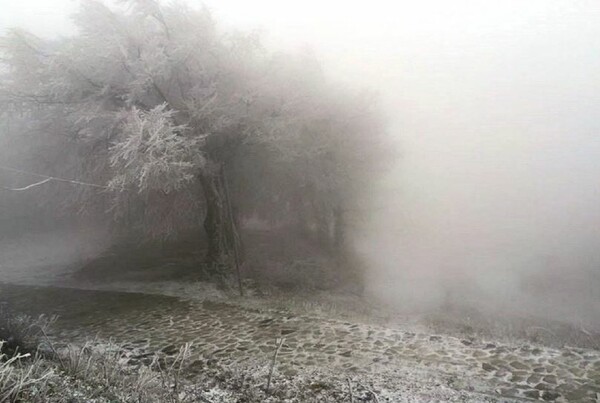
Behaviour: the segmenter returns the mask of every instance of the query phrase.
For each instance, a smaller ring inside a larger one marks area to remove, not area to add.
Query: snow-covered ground
[[[58,234],[38,234],[0,241],[0,282],[27,285],[19,286],[0,285],[0,298],[26,312],[59,313],[62,317],[56,336],[67,342],[78,342],[96,336],[117,341],[127,346],[133,363],[139,363],[147,353],[157,352],[169,355],[179,345],[190,342],[194,345],[192,367],[197,369],[198,380],[206,384],[206,395],[215,403],[236,400],[281,402],[342,401],[439,402],[504,402],[537,400],[571,402],[594,402],[600,394],[600,351],[589,348],[549,345],[541,338],[533,339],[505,337],[496,327],[487,332],[478,332],[473,321],[460,330],[451,313],[434,323],[415,316],[397,314],[355,297],[323,293],[307,295],[272,294],[239,298],[210,284],[163,280],[150,282],[97,280],[92,282],[72,279],[72,274],[86,260],[101,252],[100,234],[70,232]],[[280,338],[285,338],[276,364],[271,393],[264,393],[264,383]],[[30,285],[45,285],[51,287],[35,288]],[[508,329],[513,325],[508,321],[503,322]]]

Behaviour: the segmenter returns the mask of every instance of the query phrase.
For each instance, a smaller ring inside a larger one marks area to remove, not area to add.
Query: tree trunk
[[[236,227],[236,220],[230,217],[222,169],[216,173],[212,174],[201,174],[199,178],[202,186],[206,202],[206,215],[204,221],[204,227],[207,237],[208,247],[206,257],[206,261],[214,272],[222,271],[223,267],[228,265],[230,259],[233,255],[234,242],[239,242]]]

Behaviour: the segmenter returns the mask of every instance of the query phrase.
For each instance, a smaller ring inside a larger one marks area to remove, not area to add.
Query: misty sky
[[[455,270],[487,266],[499,273],[552,264],[562,269],[599,267],[600,263],[600,1],[527,0],[323,1],[214,0],[205,2],[223,26],[263,30],[268,44],[275,48],[310,48],[317,54],[331,78],[359,87],[364,86],[378,90],[392,125],[391,132],[402,140],[402,159],[386,183],[384,198],[388,209],[373,216],[369,250],[386,272],[402,269]],[[41,35],[67,34],[71,29],[67,16],[77,3],[73,0],[0,0],[0,30],[12,25],[23,26]]]

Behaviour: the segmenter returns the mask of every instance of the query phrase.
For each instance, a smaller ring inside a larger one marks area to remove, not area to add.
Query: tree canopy
[[[328,79],[313,56],[307,53],[296,55],[269,52],[261,45],[259,37],[254,33],[222,32],[206,9],[194,9],[182,3],[163,4],[152,0],[131,0],[114,9],[100,2],[87,0],[74,17],[78,33],[58,40],[47,40],[19,30],[12,30],[1,42],[0,98],[7,135],[28,143],[29,161],[20,161],[34,171],[100,184],[106,188],[78,186],[44,186],[45,197],[64,207],[95,214],[111,214],[117,227],[136,229],[149,236],[167,236],[203,224],[208,240],[207,258],[213,263],[226,259],[235,243],[240,240],[236,227],[248,216],[294,225],[315,233],[325,245],[341,247],[349,214],[378,173],[387,150],[384,124],[374,96],[364,91],[358,93]]]

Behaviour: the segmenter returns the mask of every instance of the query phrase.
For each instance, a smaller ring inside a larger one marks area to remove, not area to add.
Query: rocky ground
[[[514,401],[535,400],[581,402],[595,402],[600,392],[600,352],[590,349],[568,347],[557,349],[529,343],[507,344],[488,339],[459,338],[441,334],[416,333],[402,329],[295,314],[289,311],[244,309],[239,306],[217,302],[199,302],[162,296],[114,292],[4,285],[0,289],[3,300],[24,311],[33,314],[44,312],[61,315],[60,325],[53,336],[57,341],[82,342],[91,338],[110,339],[123,345],[131,365],[140,365],[154,353],[175,354],[184,343],[192,343],[191,372],[205,375],[219,369],[218,374],[229,373],[237,386],[231,390],[226,380],[218,384],[219,388],[234,394],[245,388],[259,387],[264,382],[279,340],[284,339],[277,360],[274,386],[280,398],[297,402],[310,397],[316,401],[342,401],[351,386],[367,400],[376,395],[380,401]]]

